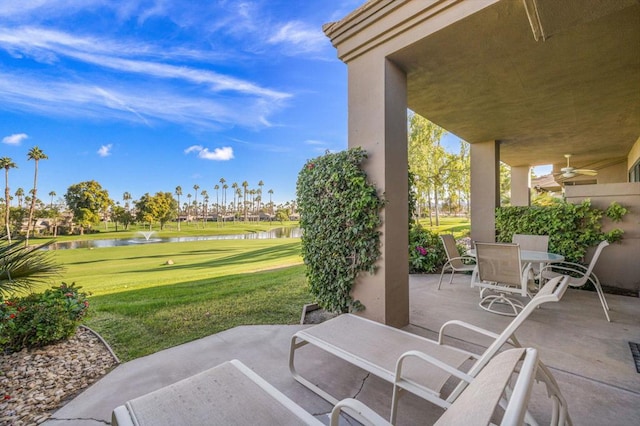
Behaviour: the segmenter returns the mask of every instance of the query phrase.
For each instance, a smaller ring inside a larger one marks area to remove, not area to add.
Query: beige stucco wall
[[[470,213],[471,219],[471,241],[490,242],[495,242],[495,210],[499,205],[499,168],[500,146],[497,140],[479,143],[475,143],[470,146],[471,177],[470,181],[471,187]]]
[[[617,164],[613,165],[598,170],[597,181],[598,184],[623,183],[628,181],[628,169],[625,161],[621,161]]]
[[[633,146],[630,151],[627,158],[627,170],[628,172],[631,168],[640,157],[640,136]]]
[[[579,203],[586,199],[590,199],[593,206],[605,210],[614,200],[629,210],[620,223],[614,223],[607,219],[603,219],[603,230],[608,231],[615,228],[620,228],[625,232],[621,242],[610,245],[603,251],[594,271],[604,285],[631,290],[640,291],[640,183],[614,183],[611,184],[585,185],[566,187],[565,192],[567,201],[574,204]]]
[[[530,206],[531,170],[529,166],[522,166],[520,167],[511,167],[511,193],[510,202],[512,206]]]
[[[361,315],[379,322],[395,326],[405,326],[409,321],[408,252],[408,166],[406,74],[383,56],[372,54],[355,58],[348,65],[348,86],[349,114],[348,121],[349,147],[363,147],[370,157],[364,166],[370,180],[385,197],[386,203],[382,215],[383,224],[381,228],[381,257],[377,264],[376,274],[361,274],[354,287],[352,296],[366,307]]]

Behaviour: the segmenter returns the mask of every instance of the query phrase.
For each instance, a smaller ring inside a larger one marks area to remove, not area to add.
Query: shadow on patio
[[[522,344],[538,348],[543,362],[551,368],[569,404],[569,410],[575,425],[636,425],[640,404],[640,381],[629,346],[629,341],[640,343],[640,299],[631,297],[607,295],[611,310],[612,323],[607,323],[595,293],[569,289],[560,303],[544,305],[533,313],[516,334]],[[240,360],[305,409],[328,423],[329,404],[293,380],[288,370],[289,341],[294,332],[306,326],[243,326],[123,364],[57,412],[46,425],[95,425],[109,423],[112,409],[126,401],[234,358]],[[450,319],[460,319],[499,333],[511,319],[483,311],[477,306],[478,298],[477,290],[469,289],[469,277],[456,276],[453,285],[444,284],[440,291],[436,290],[438,275],[423,275],[410,277],[411,311],[411,324],[405,329],[433,339],[442,323]],[[304,347],[297,357],[298,368],[337,397],[356,397],[383,415],[389,416],[391,385],[311,347]],[[440,414],[442,410],[408,394],[400,402],[398,425],[431,424]],[[536,386],[530,408],[541,425],[548,421],[550,407],[541,386]],[[469,348],[483,343],[475,335],[457,335],[459,345]]]

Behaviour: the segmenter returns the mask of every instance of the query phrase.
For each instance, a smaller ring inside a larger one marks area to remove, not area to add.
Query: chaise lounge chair
[[[224,425],[324,425],[321,421],[304,410],[239,361],[232,360],[196,375],[127,402],[113,411],[111,424],[115,426]],[[538,363],[537,351],[532,348],[515,348],[499,354],[474,378],[450,367],[444,366],[449,373],[471,384],[434,424],[441,426],[448,425],[486,425],[499,418],[502,425],[521,425],[524,419]],[[335,406],[331,414],[331,426],[339,426],[341,412],[345,412],[364,425],[390,426],[388,422],[357,399],[345,399]],[[515,383],[511,376],[518,373]]]
[[[531,312],[544,303],[559,301],[566,291],[569,279],[561,275],[548,282],[500,334],[494,333],[461,321],[454,320],[446,322],[440,329],[438,342],[350,314],[344,314],[325,322],[300,331],[294,334],[291,341],[289,363],[290,371],[295,379],[334,405],[339,402],[336,398],[301,375],[295,368],[295,355],[297,350],[310,344],[394,384],[390,422],[395,424],[400,390],[405,390],[444,408],[448,408],[460,394],[466,385],[463,381],[445,398],[440,394],[444,385],[451,376],[448,371],[423,364],[420,359],[434,360],[458,368],[468,359],[475,360],[467,374],[473,378],[481,371],[506,343],[521,347],[514,334]],[[443,343],[445,331],[454,326],[461,327],[495,339],[480,356]],[[537,377],[546,383],[548,391],[554,402],[553,411],[557,424],[571,423],[567,413],[566,404],[553,377],[541,362]]]

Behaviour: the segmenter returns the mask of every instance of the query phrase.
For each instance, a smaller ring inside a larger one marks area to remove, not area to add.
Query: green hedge
[[[501,207],[496,210],[496,240],[500,242],[511,242],[513,234],[549,235],[549,251],[563,255],[567,261],[574,262],[583,261],[587,249],[605,239],[612,243],[621,239],[623,231],[618,228],[606,233],[602,231],[602,223],[603,217],[607,216],[616,221],[621,220],[627,210],[615,202],[605,211],[592,207],[589,199],[579,204],[561,203],[555,205],[545,206],[517,207]]]

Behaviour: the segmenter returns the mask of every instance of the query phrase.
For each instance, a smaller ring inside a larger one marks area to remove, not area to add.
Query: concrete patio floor
[[[607,295],[613,323],[607,323],[596,293],[569,289],[560,303],[547,304],[533,313],[517,333],[522,345],[538,347],[541,359],[553,372],[568,403],[571,416],[575,425],[636,425],[640,416],[640,375],[636,370],[628,342],[640,343],[640,298]],[[126,401],[197,373],[230,359],[240,360],[305,409],[328,423],[329,404],[293,380],[288,370],[289,341],[294,332],[306,326],[286,325],[282,326],[242,326],[122,364],[55,413],[45,425],[109,425],[111,410]],[[510,318],[488,313],[478,307],[478,291],[469,288],[469,277],[457,274],[451,286],[444,282],[440,291],[436,290],[438,275],[417,275],[410,278],[411,324],[405,329],[433,339],[442,323],[450,319],[460,319],[499,333],[510,322]],[[356,397],[386,417],[390,407],[391,386],[377,378],[311,347],[304,347],[296,358],[298,368],[337,397]],[[442,410],[408,394],[400,402],[398,425],[431,424],[441,415]],[[542,386],[536,385],[530,409],[541,424],[548,423],[550,407]],[[482,340],[475,335],[456,334],[449,343],[481,350]]]

